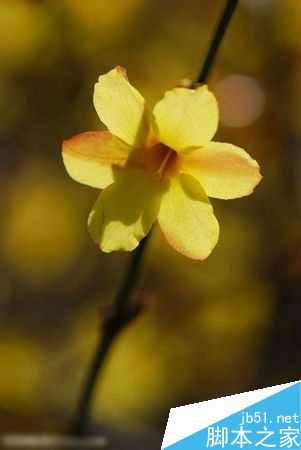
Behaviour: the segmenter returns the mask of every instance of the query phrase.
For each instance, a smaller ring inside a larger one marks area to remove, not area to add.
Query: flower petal
[[[110,134],[109,132],[87,132],[79,134],[63,142],[63,160],[68,174],[76,181],[90,186],[103,189],[114,181],[113,171],[114,167],[122,167],[127,163],[131,149],[130,147]]]
[[[121,139],[128,144],[132,146],[138,146],[143,140],[148,130],[148,122],[144,99],[141,95],[129,82],[127,78],[125,69],[119,66],[106,74],[99,77],[99,81],[95,84],[94,95],[94,106],[101,120],[108,128],[111,133]]]
[[[118,250],[132,251],[138,245],[140,240],[147,234],[156,219],[158,213],[162,191],[162,186],[158,178],[154,178],[141,170],[132,170],[120,171],[115,182],[101,193],[90,214],[88,222],[89,231],[93,239],[105,253]]]
[[[193,175],[200,182],[208,196],[223,199],[231,199],[249,195],[262,178],[259,170],[259,166],[256,161],[249,156],[247,152],[236,146],[229,144],[215,142],[211,142],[205,147],[185,155],[181,159],[181,171]]]
[[[179,252],[193,259],[202,260],[208,257],[218,241],[219,229],[218,223],[214,215],[212,207],[205,193],[199,183],[191,175],[183,174],[176,178],[171,179],[169,189],[164,193],[161,204],[158,220],[160,226],[168,242]]]
[[[207,86],[204,85],[194,90],[185,88],[176,88],[166,93],[162,100],[157,103],[154,109],[155,124],[160,141],[178,152],[205,145],[212,139],[216,132],[218,124],[218,109],[217,102],[214,95],[208,90]]]

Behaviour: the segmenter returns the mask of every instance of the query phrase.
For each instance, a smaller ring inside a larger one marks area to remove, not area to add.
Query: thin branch
[[[72,431],[75,435],[84,435],[87,431],[90,419],[92,402],[96,383],[106,361],[106,358],[119,334],[139,313],[142,308],[141,305],[133,305],[133,294],[136,287],[136,283],[140,276],[141,264],[150,234],[143,239],[134,254],[131,262],[120,289],[113,304],[109,315],[104,318],[102,325],[102,334],[86,378],[80,400],[76,418]],[[216,55],[236,7],[238,4],[238,0],[228,0],[225,8],[218,23],[203,66],[197,81],[201,83],[205,82],[213,65]]]
[[[141,269],[141,263],[150,234],[141,241],[134,254],[126,274],[109,313],[103,320],[102,327],[102,333],[94,356],[85,381],[79,404],[77,417],[73,426],[72,433],[76,435],[84,435],[89,425],[93,395],[97,379],[106,361],[107,355],[120,332],[137,316],[141,308],[141,305],[133,305],[132,300],[132,296],[136,286],[136,282],[139,278]]]
[[[228,0],[226,4],[225,8],[218,23],[210,45],[204,62],[197,81],[200,83],[204,83],[207,79],[215,61],[216,56],[221,44],[232,17],[238,5],[239,0]]]

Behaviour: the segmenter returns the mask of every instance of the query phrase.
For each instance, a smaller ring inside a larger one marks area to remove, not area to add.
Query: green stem
[[[102,333],[93,358],[86,378],[84,384],[72,432],[76,435],[83,435],[87,432],[90,419],[93,396],[97,380],[105,364],[107,356],[111,349],[116,339],[123,329],[135,318],[142,308],[140,304],[134,306],[132,302],[136,284],[140,276],[141,268],[141,264],[151,232],[149,235],[141,241],[133,256],[123,282],[118,292],[109,314],[103,319],[102,328]],[[215,31],[210,45],[201,71],[197,81],[201,83],[205,82],[213,65],[216,55],[236,7],[238,4],[238,0],[228,0]]]

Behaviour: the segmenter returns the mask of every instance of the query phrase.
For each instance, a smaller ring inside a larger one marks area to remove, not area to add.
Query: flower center
[[[164,144],[160,143],[156,143],[146,149],[146,153],[145,164],[147,168],[158,174],[160,178],[172,176],[176,170],[178,156],[177,152],[172,149]]]

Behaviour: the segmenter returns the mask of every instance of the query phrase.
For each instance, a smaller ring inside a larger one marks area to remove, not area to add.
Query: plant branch
[[[210,72],[212,68],[215,61],[216,56],[229,24],[238,4],[239,0],[227,0],[224,10],[221,16],[219,21],[216,26],[216,29],[214,33],[204,62],[197,81],[200,83],[203,83],[207,81]]]
[[[84,435],[87,431],[90,419],[93,396],[97,380],[106,362],[106,358],[119,334],[139,313],[142,308],[139,302],[135,305],[132,302],[136,284],[140,276],[141,264],[151,232],[149,235],[141,241],[133,256],[123,282],[118,292],[109,314],[103,319],[101,336],[84,384],[74,425],[72,431],[76,435]],[[206,81],[215,60],[216,55],[239,0],[228,0],[225,8],[218,23],[201,71],[199,76],[196,82],[203,83]]]
[[[120,332],[137,316],[141,308],[139,303],[135,305],[132,302],[132,297],[136,286],[136,282],[139,278],[141,269],[141,263],[150,234],[140,242],[140,244],[133,256],[123,282],[120,287],[110,311],[103,320],[102,327],[102,331],[99,342],[86,378],[79,404],[78,413],[73,426],[72,433],[79,436],[84,435],[87,431],[90,419],[91,410],[93,395],[98,377],[104,365],[107,355]]]

